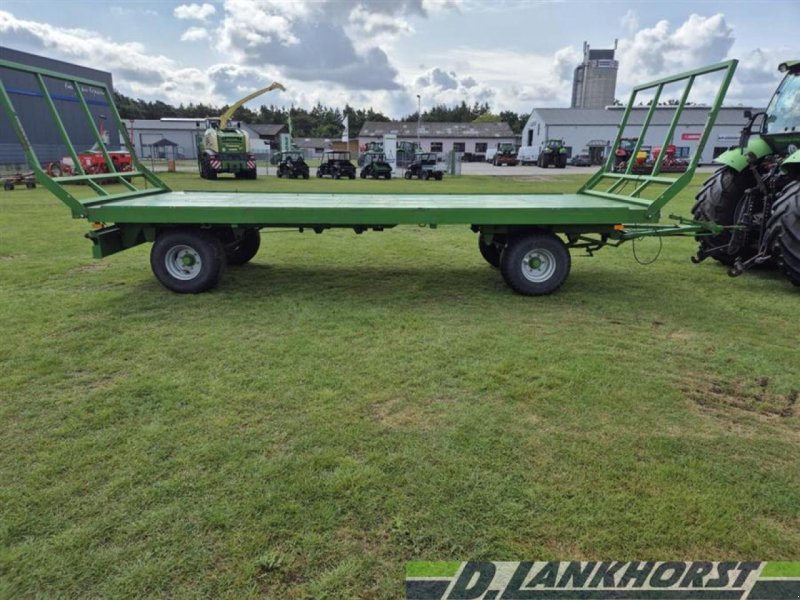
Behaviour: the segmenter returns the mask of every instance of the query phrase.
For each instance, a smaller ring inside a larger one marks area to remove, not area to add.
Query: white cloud
[[[158,16],[159,13],[155,10],[151,9],[136,9],[128,7],[118,6],[115,5],[110,7],[110,11],[113,15],[129,17],[135,15],[139,16],[143,15],[148,16]]]
[[[91,30],[55,27],[49,24],[19,19],[7,12],[0,10],[0,31],[6,44],[30,47],[34,51],[38,50],[61,59],[111,71],[117,84],[124,92],[151,98],[161,98],[175,103],[196,101],[199,94],[205,94],[208,87],[208,79],[204,72],[195,68],[184,68],[172,59],[161,55],[147,53],[141,44],[132,42],[122,43],[114,41]],[[219,97],[207,99],[219,101]]]
[[[211,16],[216,13],[216,9],[214,5],[206,3],[201,4],[194,3],[190,4],[183,4],[176,7],[173,13],[176,18],[180,19],[195,20],[199,20],[203,21],[207,19]]]
[[[180,40],[185,42],[198,41],[210,38],[209,37],[209,33],[205,28],[201,27],[189,27],[181,36]]]
[[[624,30],[630,33],[636,32],[639,28],[639,17],[638,12],[630,8],[621,19],[620,24]]]
[[[724,60],[728,54],[734,42],[733,30],[726,21],[724,15],[718,14],[708,17],[693,14],[677,28],[673,29],[668,21],[662,19],[652,27],[638,30],[631,38],[620,40],[616,57],[620,64],[619,81],[625,84],[640,83],[651,78],[673,72],[695,68]]]

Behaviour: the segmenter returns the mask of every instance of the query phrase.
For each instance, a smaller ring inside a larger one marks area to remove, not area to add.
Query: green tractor
[[[492,160],[492,164],[495,166],[504,166],[502,165],[514,166],[518,165],[517,150],[514,144],[510,143],[501,143],[498,147],[497,151]]]
[[[800,149],[800,60],[783,62],[778,70],[786,74],[764,113],[744,114],[749,120],[742,132],[739,148],[729,150],[714,160],[723,165],[702,187],[697,196],[693,211],[696,220],[732,227],[716,235],[697,238],[701,246],[692,261],[699,262],[710,257],[729,267],[729,275],[736,276],[758,265],[774,265],[794,284],[800,286]]]
[[[231,122],[231,118],[237,109],[247,102],[260,95],[275,89],[285,90],[284,86],[279,83],[275,82],[270,85],[243,98],[229,107],[221,117],[206,119],[204,132],[196,134],[196,140],[198,167],[202,179],[216,180],[219,173],[233,173],[236,179],[256,179],[257,173],[255,156],[250,152],[249,135],[239,127],[234,127]]]
[[[567,150],[562,139],[548,139],[545,143],[543,148],[537,160],[537,166],[544,168],[551,166],[558,168],[565,168],[567,163]]]

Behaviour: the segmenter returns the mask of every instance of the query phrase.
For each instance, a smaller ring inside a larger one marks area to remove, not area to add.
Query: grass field
[[[464,228],[401,228],[380,233],[268,233],[254,262],[228,271],[219,289],[196,297],[170,294],[151,276],[146,246],[98,262],[91,260],[85,222],[69,220],[67,210],[43,190],[0,192],[0,596],[153,597],[400,598],[404,562],[411,559],[800,559],[800,293],[769,271],[732,279],[716,264],[691,265],[692,240],[666,240],[660,260],[647,268],[633,261],[630,246],[602,251],[595,258],[574,257],[572,274],[558,295],[540,298],[514,296],[477,252],[476,236]],[[293,181],[205,182],[189,174],[165,177],[175,189],[221,188],[328,191],[570,191],[579,179],[562,177],[538,181],[470,176],[438,182]],[[688,215],[694,186],[667,208]],[[650,239],[636,247],[641,259],[652,258],[659,242]]]

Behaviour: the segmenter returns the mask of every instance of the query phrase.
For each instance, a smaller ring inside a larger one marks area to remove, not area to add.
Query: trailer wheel
[[[549,232],[523,235],[510,239],[501,255],[500,268],[503,279],[514,291],[523,295],[535,296],[551,294],[561,287],[569,274],[571,266],[571,259],[568,249],[561,239]]]
[[[199,293],[214,288],[218,283],[225,266],[225,252],[220,240],[209,232],[197,229],[175,229],[163,232],[157,238],[151,250],[151,267],[158,281],[167,288],[178,293]]]
[[[13,191],[14,189],[14,185],[13,183],[9,181],[5,181],[3,185],[4,189],[4,191]]]
[[[501,247],[494,243],[487,243],[483,236],[479,236],[478,241],[479,252],[486,262],[494,268],[500,268],[501,252],[502,254]]]
[[[746,189],[755,185],[752,175],[749,171],[738,172],[729,167],[723,167],[715,172],[713,176],[706,181],[697,195],[692,211],[696,220],[709,222],[721,225],[734,225],[737,207],[744,196]],[[731,239],[731,232],[725,231],[719,234],[711,236],[700,236],[696,238],[700,245],[701,250],[708,252],[708,255],[726,266],[732,266],[737,256],[727,253],[727,247]]]
[[[246,229],[241,239],[235,245],[226,247],[225,252],[227,264],[233,266],[239,266],[245,264],[255,257],[260,247],[261,239],[259,229]]]
[[[785,187],[773,205],[772,214],[768,222],[766,235],[775,262],[779,270],[784,273],[794,285],[800,286],[800,181],[795,181]]]

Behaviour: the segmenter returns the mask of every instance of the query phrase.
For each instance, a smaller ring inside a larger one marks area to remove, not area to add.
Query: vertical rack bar
[[[688,78],[686,86],[676,109],[665,137],[658,157],[655,163],[651,175],[658,176],[660,172],[661,165],[666,154],[667,145],[673,140],[674,133],[689,96],[690,92],[695,80],[695,76],[693,75]]]
[[[73,80],[69,82],[73,85],[80,104],[103,156],[107,167],[110,173],[118,173],[109,155],[105,144],[96,125],[95,125],[93,116],[77,81]],[[133,191],[138,189],[122,177],[117,180]]]
[[[11,100],[3,82],[0,78],[0,102],[22,147],[29,165],[36,174],[38,181],[70,208],[74,218],[81,218],[85,216],[85,211],[83,206],[75,197],[53,181],[43,170]]]
[[[627,174],[631,174],[633,165],[643,143],[647,131],[653,116],[657,108],[664,85],[662,82],[657,88],[648,111],[643,122],[642,128],[630,156],[625,172]]]
[[[58,111],[41,74],[36,73],[35,76],[43,97],[62,140],[66,147],[75,167],[75,170],[81,175],[86,175],[78,155],[71,141]],[[86,181],[99,195],[109,195],[104,189],[95,182],[91,180]]]
[[[142,166],[129,135],[127,128],[124,125],[117,109],[113,98],[109,89],[104,86],[103,93],[118,131],[131,157],[135,171],[142,173],[145,181],[155,187],[170,191],[170,188],[157,178],[147,169]]]

